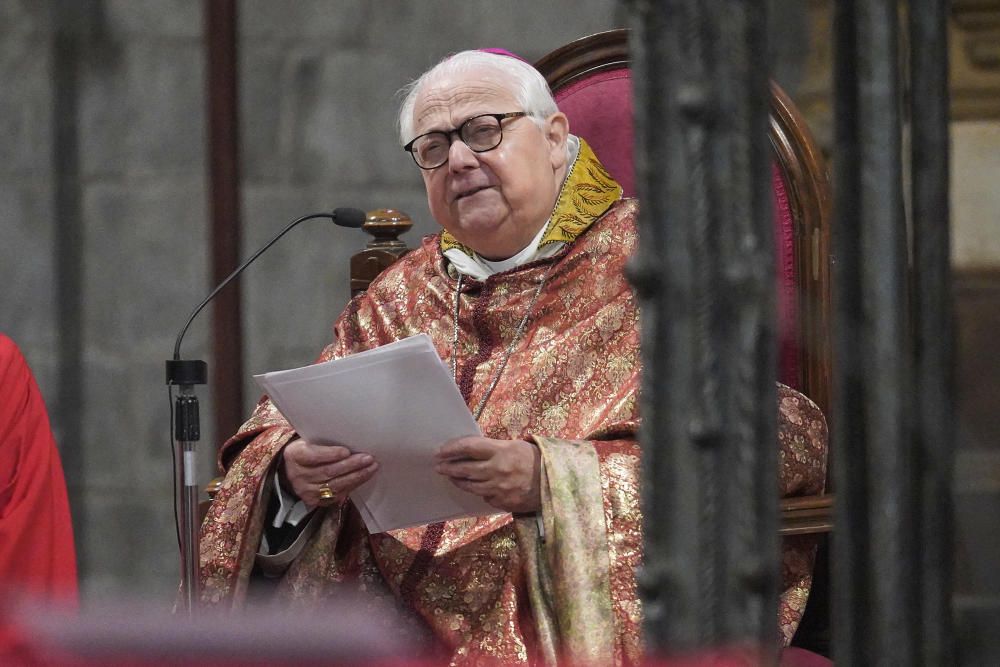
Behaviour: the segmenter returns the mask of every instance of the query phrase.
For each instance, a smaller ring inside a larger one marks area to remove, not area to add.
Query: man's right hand
[[[355,453],[341,446],[317,445],[300,438],[292,441],[283,449],[283,465],[279,467],[280,482],[289,489],[311,509],[319,506],[340,505],[353,490],[371,478],[378,469],[378,464],[369,454]],[[332,493],[334,498],[322,499],[320,494],[324,484]]]

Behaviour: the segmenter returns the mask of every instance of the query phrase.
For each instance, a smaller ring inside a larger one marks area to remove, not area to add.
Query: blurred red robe
[[[76,558],[67,492],[63,471],[42,396],[24,357],[13,341],[0,333],[0,588],[38,599],[76,605],[78,593]]]

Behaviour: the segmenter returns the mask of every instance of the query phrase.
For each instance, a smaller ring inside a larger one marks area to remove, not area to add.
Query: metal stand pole
[[[175,359],[167,362],[167,383],[179,385],[179,393],[175,400],[175,415],[174,430],[176,471],[175,476],[175,495],[178,505],[178,531],[181,552],[182,596],[188,616],[194,616],[200,594],[198,570],[199,558],[199,536],[200,524],[198,512],[199,490],[196,471],[196,448],[200,435],[200,424],[198,399],[194,392],[194,384],[205,384],[207,373],[206,363],[202,361],[187,361]]]

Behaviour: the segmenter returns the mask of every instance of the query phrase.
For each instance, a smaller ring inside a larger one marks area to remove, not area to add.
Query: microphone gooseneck
[[[173,359],[166,360],[166,383],[171,397],[174,386],[179,386],[179,394],[172,405],[171,428],[172,453],[174,464],[174,503],[178,542],[181,558],[183,604],[190,617],[194,617],[197,602],[200,598],[199,565],[199,491],[196,472],[196,443],[200,440],[199,405],[193,386],[207,383],[207,364],[202,360],[181,360],[180,347],[183,337],[196,316],[220,291],[287,232],[300,223],[313,218],[328,218],[340,226],[357,228],[365,224],[366,214],[358,209],[338,208],[331,212],[310,214],[294,220],[279,233],[232,272],[196,307],[179,333],[175,342]]]
[[[356,208],[344,207],[338,207],[331,213],[325,212],[306,215],[294,220],[262,247],[240,265],[228,276],[193,310],[186,323],[177,336],[174,349],[173,361],[180,360],[180,346],[183,338],[193,321],[203,308],[225,287],[263,253],[291,229],[304,221],[317,218],[328,218],[339,226],[351,228],[359,228],[363,226],[367,218],[366,213]],[[185,382],[172,382],[168,377],[168,383],[183,384]]]
[[[201,584],[198,577],[199,545],[198,484],[196,470],[196,446],[201,437],[200,418],[198,414],[198,400],[193,386],[206,383],[208,374],[207,366],[203,360],[181,359],[181,342],[198,313],[227,285],[265,251],[297,224],[316,218],[328,218],[342,227],[360,227],[365,224],[365,214],[355,208],[339,208],[330,213],[313,213],[294,220],[232,272],[195,308],[174,344],[174,359],[167,359],[167,394],[172,396],[174,386],[181,388],[175,403],[171,401],[171,451],[174,463],[174,514],[177,525],[177,542],[181,555],[181,585],[183,605],[193,619],[200,595]]]

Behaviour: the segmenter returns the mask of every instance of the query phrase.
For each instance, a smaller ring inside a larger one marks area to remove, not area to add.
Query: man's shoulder
[[[615,229],[625,232],[632,230],[634,231],[639,211],[639,203],[637,199],[632,197],[623,197],[615,202],[600,218],[597,227],[608,230]]]
[[[822,493],[825,484],[829,434],[823,413],[815,403],[799,391],[778,383],[778,416],[777,431],[779,446],[779,457],[780,475],[779,486],[782,497]]]
[[[623,198],[616,201],[581,237],[576,245],[578,252],[602,255],[611,252],[626,257],[633,252],[637,241],[636,223],[638,212],[638,201],[633,198]]]
[[[618,215],[634,218],[638,213],[639,209],[639,202],[638,198],[629,196],[630,197],[623,197],[616,202],[609,210],[609,213],[614,213]]]
[[[428,308],[439,308],[440,296],[450,291],[442,266],[441,255],[433,240],[439,238],[433,235],[423,239],[421,243],[384,270],[374,279],[365,291],[351,299],[335,325],[338,339],[353,352],[384,344],[415,333],[412,329],[419,322]]]
[[[818,405],[803,393],[778,381],[777,386],[777,393],[780,416],[790,418],[795,421],[819,423],[824,431],[826,430],[826,422],[825,417]]]

